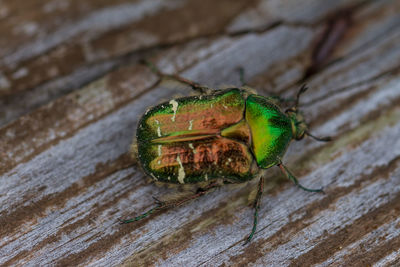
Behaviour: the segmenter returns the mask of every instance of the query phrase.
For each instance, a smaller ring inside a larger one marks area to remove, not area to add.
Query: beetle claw
[[[245,242],[244,242],[242,246],[247,246],[245,245],[249,244],[251,239],[247,238]]]
[[[160,200],[157,198],[153,196],[152,198],[155,200],[156,205],[161,206],[165,204],[165,202]]]

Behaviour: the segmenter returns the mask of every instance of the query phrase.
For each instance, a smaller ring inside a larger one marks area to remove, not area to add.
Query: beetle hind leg
[[[194,90],[201,94],[208,94],[211,89],[198,83],[182,77],[178,75],[174,74],[165,74],[160,71],[152,62],[146,60],[142,60],[142,63],[146,65],[150,70],[161,78],[166,78],[171,79],[190,86]]]
[[[121,220],[120,218],[120,224],[125,224],[137,221],[139,221],[145,218],[155,212],[159,210],[162,206],[162,205],[157,203],[157,205],[153,208],[150,209],[144,213],[131,219]]]
[[[120,221],[121,224],[125,224],[141,220],[156,212],[179,206],[191,200],[193,200],[202,196],[209,192],[209,191],[214,188],[222,186],[220,185],[222,184],[216,182],[210,184],[205,187],[198,190],[195,194],[184,197],[176,200],[168,201],[161,201],[154,197],[152,198],[155,200],[156,204],[155,206],[144,213],[131,219],[121,220]]]
[[[260,177],[257,194],[256,198],[254,202],[254,213],[253,226],[250,234],[246,240],[244,244],[245,245],[249,243],[253,237],[255,233],[257,227],[258,219],[258,213],[261,206],[261,197],[263,192],[264,184],[264,178],[262,177]]]
[[[308,188],[305,187],[300,184],[295,176],[288,170],[286,166],[285,166],[281,163],[278,164],[278,165],[281,170],[285,175],[286,177],[294,182],[296,186],[304,190],[304,191],[311,192],[319,192],[324,193],[323,188],[316,189],[312,189]]]

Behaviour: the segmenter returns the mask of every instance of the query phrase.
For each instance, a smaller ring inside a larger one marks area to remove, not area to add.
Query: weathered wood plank
[[[165,1],[138,1],[130,4],[125,1],[107,2],[97,0],[85,5],[78,1],[66,4],[55,2],[42,2],[32,5],[38,7],[33,17],[29,9],[17,15],[12,15],[15,7],[3,4],[2,9],[7,22],[12,23],[0,31],[6,42],[0,46],[3,52],[0,61],[0,94],[9,96],[0,100],[0,104],[6,106],[4,115],[0,114],[0,125],[9,122],[33,109],[86,84],[92,79],[102,75],[119,64],[116,56],[137,52],[143,54],[143,50],[155,48],[205,36],[222,34],[234,24],[233,19],[244,13],[255,4],[255,1],[235,1],[233,7],[231,1],[213,1],[207,2],[196,0],[179,1],[175,0]],[[364,2],[359,0],[327,2],[323,5],[326,13],[333,13],[338,9],[356,5]],[[273,13],[266,16],[265,27],[277,22],[284,23],[289,14],[290,7],[298,6],[296,1],[287,1],[282,18],[277,21]],[[30,34],[24,34],[12,29],[20,27],[31,28],[35,30]],[[318,0],[312,3],[310,12],[318,6]],[[242,29],[228,30],[232,34],[242,31]],[[314,18],[306,13],[303,17]],[[231,8],[224,8],[228,2]],[[159,25],[172,25],[167,27],[159,27]],[[170,23],[173,16],[175,23]]]
[[[12,23],[16,20],[18,25],[10,25],[2,30],[4,39],[10,37],[10,43],[4,43],[4,52],[0,60],[0,95],[8,95],[3,104],[11,103],[7,108],[16,109],[15,105],[19,107],[13,114],[8,111],[3,123],[10,121],[32,109],[44,104],[85,84],[92,78],[98,77],[117,65],[119,57],[137,51],[143,55],[143,51],[190,39],[222,33],[229,20],[255,1],[242,0],[231,3],[230,1],[176,0],[161,1],[155,0],[137,1],[133,3],[126,1],[100,1],[96,0],[87,5],[82,2],[73,3],[64,5],[53,3],[55,9],[48,11],[47,5],[36,4],[40,7],[33,18],[29,16],[32,12],[23,13],[20,21],[16,18],[7,20]],[[25,36],[21,41],[18,34],[12,31],[15,27],[28,27],[36,24],[34,36]],[[42,96],[31,98],[32,93],[24,92],[32,88],[36,89],[35,95]],[[209,11],[211,6],[216,9],[217,16]],[[63,16],[59,17],[59,8],[64,9]],[[65,79],[69,82],[74,81],[71,85],[64,86]],[[14,44],[13,40],[20,41],[20,45]],[[77,75],[76,73],[86,72],[85,75]],[[27,94],[24,100],[21,104],[21,98]],[[231,8],[223,8],[229,3]],[[55,16],[59,22],[55,25]],[[90,66],[92,72],[86,71]]]
[[[70,24],[56,25],[53,12],[41,18],[32,8],[42,3],[31,2],[32,7],[19,13],[10,4],[4,20],[12,24],[11,14],[23,20],[37,18],[37,24],[43,26],[47,32],[41,40],[36,35],[15,38],[7,27],[0,26],[0,32],[10,34],[10,45],[0,41],[5,62],[11,58],[16,65],[7,67],[16,71],[29,61],[47,57],[64,46],[67,52],[59,61],[89,38],[95,49],[94,58],[83,57],[72,60],[93,75],[48,97],[40,95],[55,89],[26,86],[0,100],[3,123],[16,119],[0,128],[0,265],[40,265],[217,266],[221,265],[288,266],[363,266],[367,265],[390,266],[399,262],[400,238],[399,220],[400,176],[400,5],[395,1],[308,1],[299,7],[298,1],[261,1],[248,4],[240,1],[228,11],[226,1],[220,1],[213,10],[197,1],[112,2],[90,0],[86,11],[72,12],[81,5],[79,1],[72,1],[66,6],[51,2],[57,10],[68,10],[65,16]],[[192,92],[168,80],[158,85],[156,76],[136,61],[142,57],[149,58],[165,72],[177,73],[205,84],[214,86],[240,84],[236,68],[242,65],[246,70],[246,79],[262,94],[272,93],[293,96],[301,82],[307,82],[310,88],[301,100],[301,107],[315,135],[333,135],[335,141],[326,144],[307,139],[291,144],[284,161],[299,177],[302,184],[312,187],[324,186],[326,194],[312,194],[297,189],[273,168],[268,174],[257,233],[251,244],[241,246],[251,227],[252,215],[248,197],[255,189],[254,183],[238,186],[226,186],[184,206],[158,214],[135,224],[119,226],[118,218],[130,217],[149,208],[153,204],[152,196],[162,197],[173,194],[176,190],[151,184],[128,154],[139,115],[148,107],[177,94],[188,94]],[[68,38],[52,44],[49,40],[66,28],[78,25],[89,17],[113,11],[122,16],[119,20],[96,25],[96,33],[88,27]],[[346,17],[345,28],[333,50],[320,62],[314,61],[315,49],[320,49],[334,22],[340,21],[341,15]],[[167,22],[172,13],[177,17],[175,23],[187,23],[181,31],[172,24],[165,27],[165,35],[149,21]],[[50,79],[58,89],[57,82],[83,74],[70,68]],[[23,50],[36,42],[42,42],[49,47],[26,54]],[[191,21],[189,15],[204,12],[207,7],[205,25],[200,19]],[[16,96],[41,99],[18,106]],[[118,13],[133,6],[143,6],[136,14]],[[159,36],[149,43],[148,35]],[[308,70],[317,65],[310,77]],[[44,65],[37,65],[38,71],[43,71]],[[143,50],[148,45],[158,49]],[[173,37],[166,33],[177,32]],[[334,13],[347,8],[346,12]]]

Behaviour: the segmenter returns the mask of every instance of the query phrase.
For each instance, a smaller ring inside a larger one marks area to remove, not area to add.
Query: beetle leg
[[[304,190],[308,192],[320,192],[324,193],[323,188],[317,189],[313,189],[307,188],[301,185],[298,181],[296,177],[288,170],[286,166],[285,166],[281,163],[278,164],[278,165],[283,173],[284,173],[287,178],[291,180],[295,183],[295,185]]]
[[[317,137],[311,134],[307,131],[306,130],[305,134],[312,138],[316,140],[316,141],[327,142],[332,140],[332,138],[328,136],[324,137]]]
[[[261,204],[261,197],[263,192],[264,184],[264,177],[260,177],[257,194],[256,198],[254,202],[254,217],[252,230],[245,243],[243,244],[245,245],[250,242],[253,237],[256,230],[257,225],[258,221],[258,212],[260,208]]]
[[[199,83],[187,79],[175,74],[165,74],[160,71],[154,64],[148,61],[144,60],[142,61],[148,68],[149,66],[150,70],[161,78],[166,78],[171,79],[190,86],[192,87],[192,89],[200,93],[201,94],[207,94],[210,89],[208,87],[200,85]]]
[[[195,199],[204,195],[212,189],[221,186],[220,184],[215,182],[216,183],[212,183],[198,191],[194,194],[180,199],[166,202],[158,200],[159,199],[155,198],[156,202],[156,206],[152,208],[144,213],[138,216],[131,219],[124,220],[120,220],[120,224],[125,224],[137,221],[139,221],[156,212],[179,206],[191,200]]]

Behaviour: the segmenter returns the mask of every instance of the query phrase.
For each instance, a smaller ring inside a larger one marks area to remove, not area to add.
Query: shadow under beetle
[[[307,87],[302,86],[297,95],[294,106],[283,112],[279,105],[286,100],[274,97],[266,97],[251,93],[252,89],[246,87],[215,90],[176,75],[168,75],[161,73],[151,62],[144,62],[161,79],[165,77],[191,86],[200,95],[178,98],[158,105],[148,109],[139,122],[136,135],[137,141],[137,158],[146,173],[159,182],[178,184],[192,184],[206,182],[206,186],[198,189],[195,194],[176,200],[164,202],[156,199],[156,206],[141,215],[129,220],[122,220],[121,223],[128,223],[140,220],[158,211],[178,206],[186,202],[204,195],[212,189],[227,183],[243,183],[255,178],[259,178],[258,189],[254,204],[254,215],[253,228],[245,243],[251,240],[256,230],[261,197],[264,185],[264,181],[261,170],[274,166],[278,166],[285,176],[294,182],[297,186],[306,191],[313,192],[323,192],[322,189],[310,189],[302,186],[281,160],[291,140],[300,140],[305,136],[309,136],[319,141],[330,141],[329,137],[319,138],[310,134],[302,115],[298,112],[299,96],[306,91]],[[244,73],[241,69],[240,80],[244,86]]]

